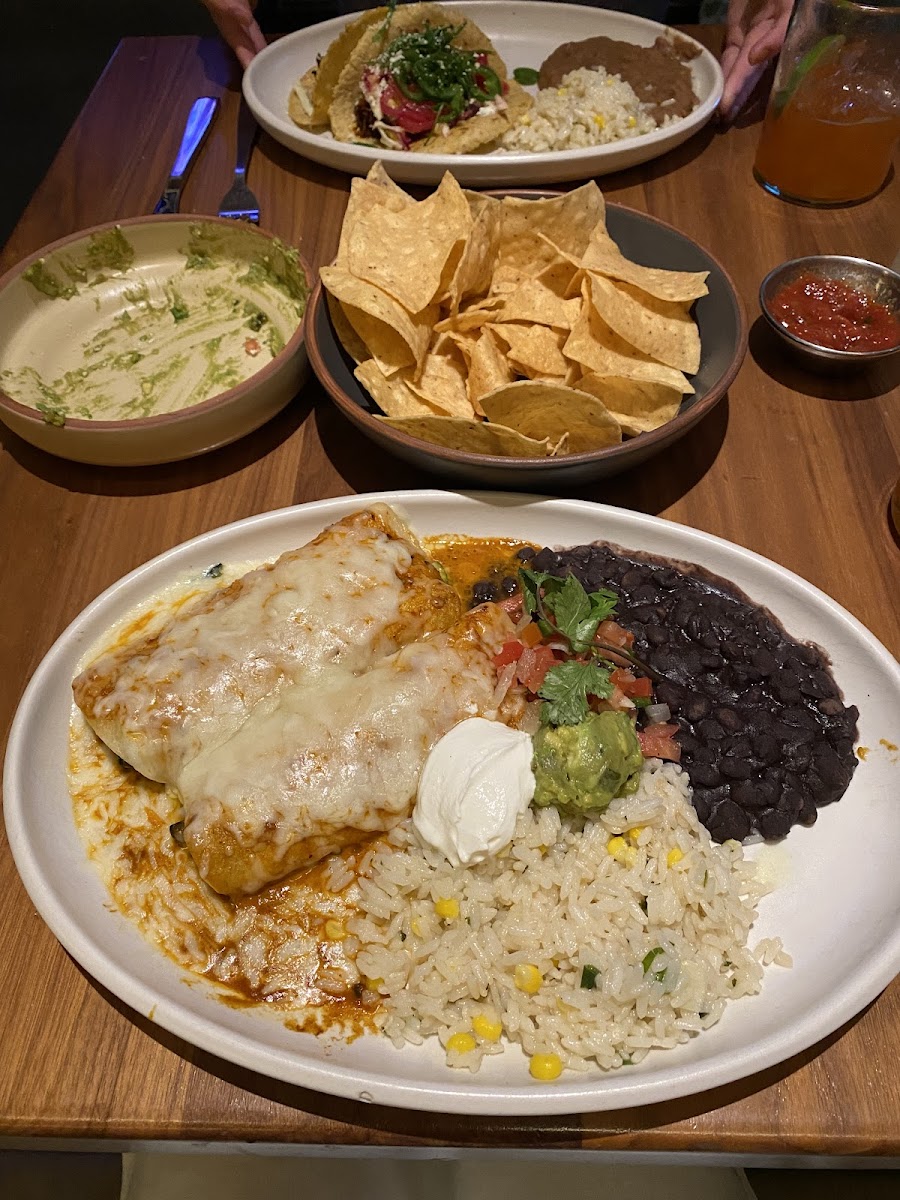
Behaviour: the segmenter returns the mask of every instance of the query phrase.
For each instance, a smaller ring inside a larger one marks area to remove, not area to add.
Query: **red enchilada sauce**
[[[770,304],[771,313],[791,334],[818,345],[831,349],[863,352],[888,349],[900,345],[900,319],[885,306],[838,280],[803,274],[777,292]]]

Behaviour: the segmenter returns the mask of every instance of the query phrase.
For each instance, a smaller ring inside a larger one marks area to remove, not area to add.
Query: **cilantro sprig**
[[[589,594],[574,575],[558,578],[547,572],[521,569],[519,573],[525,611],[535,620],[544,636],[566,641],[575,657],[565,662],[557,663],[548,670],[537,694],[542,699],[541,720],[544,725],[577,725],[587,718],[590,711],[588,696],[607,698],[613,693],[609,665],[599,655],[594,641],[600,624],[615,611],[617,595],[606,588]]]
[[[521,569],[519,573],[525,609],[537,622],[544,636],[559,636],[568,641],[574,654],[581,654],[592,650],[599,625],[616,610],[617,594],[605,588],[589,594],[574,575],[568,575],[561,579],[546,572]]]

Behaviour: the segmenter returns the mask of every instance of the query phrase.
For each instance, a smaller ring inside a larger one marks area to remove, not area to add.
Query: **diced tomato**
[[[543,635],[539,627],[535,622],[531,622],[519,631],[519,639],[527,646],[537,646],[543,639]]]
[[[436,109],[431,104],[408,99],[401,91],[393,79],[387,78],[385,82],[380,101],[382,111],[386,120],[412,134],[424,133],[432,129],[435,123]]]
[[[636,678],[631,670],[618,668],[611,673],[610,678],[614,686],[620,689],[628,698],[643,697],[652,697],[652,684],[650,679],[646,677]]]
[[[511,620],[517,623],[522,617],[523,613],[522,596],[519,591],[513,595],[505,598],[498,602],[500,607],[509,615]]]
[[[679,763],[681,755],[681,747],[674,740],[674,736],[680,728],[675,724],[659,723],[637,731],[638,738],[644,757],[656,757]]]
[[[595,640],[599,643],[630,649],[634,642],[634,635],[614,621],[605,619],[598,627]]]
[[[525,647],[521,641],[516,640],[505,643],[501,649],[493,658],[493,663],[497,668],[501,668],[518,660],[524,651]]]
[[[554,664],[556,660],[553,652],[549,647],[542,645],[534,647],[526,647],[519,658],[516,674],[519,681],[532,693],[537,693],[542,684],[548,671]]]

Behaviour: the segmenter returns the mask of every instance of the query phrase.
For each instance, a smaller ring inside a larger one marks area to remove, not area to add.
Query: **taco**
[[[396,8],[380,25],[370,27],[357,42],[341,72],[329,113],[332,132],[337,140],[422,153],[458,154],[475,152],[498,140],[521,110],[531,103],[529,95],[508,79],[505,65],[487,36],[466,16],[435,4],[421,3]]]
[[[379,7],[365,12],[355,20],[350,22],[328,48],[315,67],[310,68],[294,86],[288,100],[288,114],[296,124],[304,128],[315,128],[325,126],[329,123],[329,113],[338,79],[348,59],[362,37],[373,25],[383,22],[389,11],[387,7]]]

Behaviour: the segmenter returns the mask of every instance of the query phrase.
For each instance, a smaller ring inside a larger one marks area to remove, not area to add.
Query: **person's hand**
[[[719,111],[722,119],[731,120],[745,103],[764,70],[766,64],[781,48],[793,7],[793,0],[731,0],[728,10],[725,46],[721,61],[724,77],[724,89]]]
[[[247,67],[256,54],[266,47],[267,43],[253,15],[250,0],[200,0],[209,12],[221,35],[234,52],[243,68]]]

